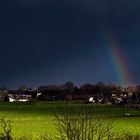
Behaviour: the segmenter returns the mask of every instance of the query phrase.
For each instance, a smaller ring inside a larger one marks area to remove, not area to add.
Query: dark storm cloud
[[[128,0],[123,1],[119,0],[115,1],[111,0],[76,0],[66,1],[62,0],[58,1],[54,0],[20,0],[14,1],[6,0],[0,2],[0,53],[1,51],[0,60],[0,64],[2,68],[0,71],[0,84],[3,84],[14,87],[23,83],[29,84],[33,86],[44,83],[53,82],[61,83],[69,80],[74,81],[80,84],[87,81],[95,82],[99,80],[115,82],[114,78],[107,79],[109,75],[109,71],[113,75],[110,69],[110,65],[108,62],[109,58],[103,46],[102,41],[101,32],[106,32],[114,36],[120,43],[129,67],[136,76],[140,67],[136,65],[139,57],[138,55],[131,57],[133,54],[129,52],[137,53],[139,49],[136,50],[140,44],[139,40],[140,32],[140,16],[139,18],[140,10],[140,2],[137,0],[132,1]],[[104,71],[100,71],[106,67],[108,68]],[[134,70],[131,68],[133,63]],[[136,79],[137,83],[138,79]]]

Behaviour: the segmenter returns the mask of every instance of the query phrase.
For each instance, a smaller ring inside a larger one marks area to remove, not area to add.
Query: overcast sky
[[[140,82],[140,7],[140,1],[138,0],[83,0],[11,0],[0,1],[0,86],[4,85],[10,88],[17,88],[21,85],[28,85],[32,87],[36,87],[40,85],[55,84],[62,84],[68,81],[71,81],[78,85],[85,83],[91,83],[95,84],[99,81],[106,83],[115,83],[120,84],[112,67],[110,54],[107,48],[106,34],[108,34],[114,38],[118,43],[117,47],[121,50],[122,58],[125,63],[125,67],[129,72],[131,79],[130,83],[139,84]]]

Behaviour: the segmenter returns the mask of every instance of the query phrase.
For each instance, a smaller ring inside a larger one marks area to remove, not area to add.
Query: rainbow
[[[115,74],[115,75],[117,82],[118,83],[122,86],[126,86],[133,83],[131,83],[132,81],[132,79],[128,69],[126,65],[126,62],[124,61],[125,59],[119,44],[118,44],[116,40],[115,41],[112,37],[108,37],[107,40],[107,42],[105,46],[106,46],[107,51],[108,51],[111,62],[112,67]]]

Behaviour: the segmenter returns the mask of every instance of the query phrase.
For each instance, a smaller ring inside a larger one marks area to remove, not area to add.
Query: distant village
[[[113,105],[124,107],[140,107],[140,85],[134,86],[122,87],[115,84],[111,84],[105,85],[104,83],[100,82],[94,85],[89,83],[87,83],[78,87],[73,83],[71,82],[66,82],[65,84],[61,85],[52,85],[40,86],[36,89],[33,89],[27,86],[22,85],[24,86],[19,87],[19,89],[15,90],[10,90],[4,87],[0,87],[0,101],[3,102],[25,102],[30,103],[38,101],[72,101],[88,103],[97,103]]]

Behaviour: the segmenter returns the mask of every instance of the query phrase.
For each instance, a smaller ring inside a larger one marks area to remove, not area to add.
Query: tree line
[[[55,101],[59,100],[63,101],[64,100],[84,100],[89,99],[89,97],[93,96],[96,102],[101,99],[111,99],[113,95],[114,96],[120,97],[121,96],[130,96],[136,98],[140,98],[140,85],[134,86],[132,86],[122,87],[115,84],[109,84],[107,85],[102,82],[98,82],[97,84],[86,83],[78,87],[72,82],[66,82],[65,84],[61,85],[52,85],[40,86],[36,89],[32,89],[31,87],[23,85],[18,88],[14,93],[24,94],[25,93],[31,93],[34,98],[38,95],[38,100],[51,100],[51,101],[55,100]],[[0,96],[2,93],[4,94],[11,90],[6,89],[8,88],[2,87],[4,88],[0,88]],[[37,94],[40,93],[42,94]]]
[[[100,82],[99,82],[96,84],[95,85],[90,83],[86,83],[78,87],[72,82],[67,82],[63,85],[59,85],[61,86],[55,85],[41,86],[38,88],[38,92],[42,93],[42,97],[41,95],[40,98],[50,100],[82,100],[89,99],[89,97],[93,96],[96,102],[101,99],[111,99],[113,95],[118,96],[116,97],[125,96],[130,96],[135,98],[136,97],[138,98],[140,95],[140,86],[134,86],[122,87],[115,84],[111,84],[105,85],[104,83]]]

